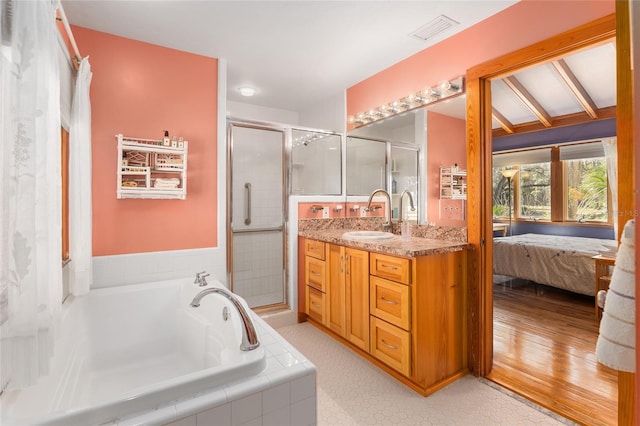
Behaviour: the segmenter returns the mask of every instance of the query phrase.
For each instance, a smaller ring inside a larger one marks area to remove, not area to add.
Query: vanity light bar
[[[389,117],[394,115],[399,114],[436,102],[446,99],[464,92],[464,77],[460,76],[454,79],[441,81],[438,85],[416,92],[412,93],[407,96],[366,112],[360,112],[353,116],[348,116],[348,122],[358,127]]]

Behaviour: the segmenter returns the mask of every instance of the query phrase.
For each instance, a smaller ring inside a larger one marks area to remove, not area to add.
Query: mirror
[[[410,212],[405,208],[404,219],[417,220],[421,225],[428,222],[454,224],[449,218],[442,215],[439,197],[439,167],[448,167],[455,162],[464,163],[466,150],[464,131],[464,123],[466,111],[466,96],[462,94],[439,102],[357,128],[348,133],[346,148],[346,174],[347,202],[365,201],[375,188],[385,188],[392,196],[392,208],[394,220],[399,216],[399,196],[405,189],[411,192],[416,206],[416,211]],[[372,162],[374,156],[377,169],[365,170],[361,163],[366,160]],[[437,141],[438,149],[436,153],[428,149],[428,136]],[[410,205],[406,195],[402,207]],[[385,146],[384,153],[380,145]],[[450,149],[455,144],[456,150]]]
[[[386,189],[386,143],[382,141],[353,137],[347,137],[346,142],[346,156],[347,162],[346,173],[347,177],[346,186],[346,192],[347,196],[367,196],[372,193],[375,189],[380,188]]]
[[[341,151],[341,134],[298,129],[293,128],[292,133],[291,166],[291,193],[297,195],[341,195],[342,179],[341,166],[342,162]]]

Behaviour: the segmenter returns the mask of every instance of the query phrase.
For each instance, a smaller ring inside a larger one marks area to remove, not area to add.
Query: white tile
[[[202,412],[197,414],[197,426],[207,426],[211,425],[220,426],[229,426],[232,424],[231,419],[231,403],[228,403],[221,406]]]
[[[159,425],[169,423],[176,419],[176,415],[175,406],[171,405],[156,410],[152,410],[144,414],[135,416],[128,419],[124,419],[118,422],[118,426],[131,426],[154,425]]]
[[[276,354],[275,356],[278,361],[285,367],[290,367],[295,365],[299,363],[300,362],[295,356],[288,352],[284,352],[286,353]]]
[[[291,405],[290,418],[290,424],[298,426],[311,425],[316,423],[316,396],[308,398]]]
[[[183,418],[167,424],[164,426],[197,426],[196,415],[191,415],[193,416],[185,417]]]
[[[299,378],[295,380],[290,383],[291,395],[291,402],[292,404],[301,400],[312,397],[315,397],[316,393],[316,378],[314,374],[311,374],[306,376]]]
[[[290,426],[290,408],[288,405],[272,412],[263,415],[262,422],[263,426]]]
[[[176,415],[179,417],[187,416],[201,412],[224,404],[228,402],[226,393],[224,389],[217,389],[198,396],[176,403]]]
[[[260,392],[231,402],[231,415],[232,425],[240,425],[256,418],[261,417],[262,413],[262,394]]]
[[[224,389],[226,393],[228,401],[234,401],[248,396],[267,388],[271,385],[267,377],[259,376],[255,376],[248,379],[240,379],[227,384]]]
[[[284,383],[267,389],[262,392],[262,399],[263,413],[270,413],[283,407],[288,407],[290,404],[290,383]]]

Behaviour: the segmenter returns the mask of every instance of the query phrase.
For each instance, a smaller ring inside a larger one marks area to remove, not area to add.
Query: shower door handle
[[[244,220],[245,225],[250,225],[251,223],[251,184],[247,182],[244,186],[245,186],[246,192],[246,209],[245,222]]]

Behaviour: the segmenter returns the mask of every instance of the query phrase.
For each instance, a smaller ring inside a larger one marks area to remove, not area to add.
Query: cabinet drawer
[[[372,355],[392,368],[409,377],[411,372],[410,363],[410,341],[411,343],[410,333],[375,317],[376,316],[370,316],[370,328],[371,338],[370,351]]]
[[[405,330],[410,330],[410,287],[406,285],[394,282],[377,277],[370,277],[370,314],[384,320]]]
[[[307,310],[307,315],[316,321],[323,324],[326,318],[325,311],[326,302],[325,299],[325,294],[312,287],[307,286],[307,298],[306,302]]]
[[[325,260],[325,243],[315,240],[305,239],[305,255],[313,257],[321,260]]]
[[[411,266],[410,261],[411,260],[377,253],[371,253],[370,260],[370,274],[376,276],[400,282],[409,285],[411,280]]]
[[[305,256],[305,283],[310,286],[314,287],[319,290],[323,292],[325,291],[325,261],[320,260],[313,257]]]

